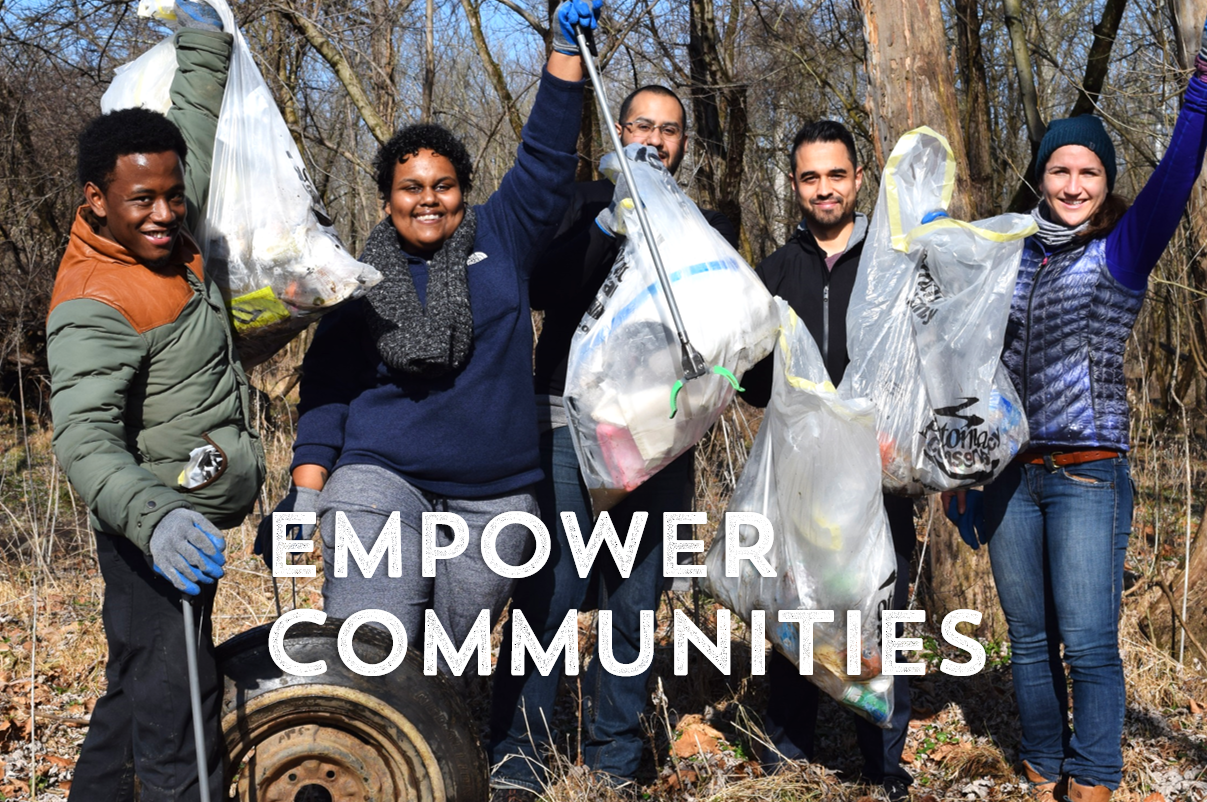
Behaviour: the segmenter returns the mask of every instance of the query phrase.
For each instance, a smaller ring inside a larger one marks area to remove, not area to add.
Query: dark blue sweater
[[[536,407],[531,378],[533,341],[528,285],[533,259],[560,221],[572,193],[584,84],[562,81],[545,72],[513,166],[504,177],[497,192],[476,209],[478,227],[473,250],[486,256],[468,267],[468,282],[475,336],[469,360],[460,371],[432,380],[396,373],[383,364],[363,317],[363,302],[353,302],[323,318],[304,360],[293,465],[314,464],[332,470],[346,464],[373,464],[391,470],[425,491],[449,497],[477,498],[515,491],[540,480]],[[413,257],[409,260],[421,301],[426,295],[427,264]]]

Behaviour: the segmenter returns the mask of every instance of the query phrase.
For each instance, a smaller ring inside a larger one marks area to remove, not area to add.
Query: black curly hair
[[[459,138],[446,128],[435,124],[419,123],[400,128],[379,150],[374,160],[374,166],[378,190],[383,203],[389,200],[393,185],[396,165],[401,163],[421,149],[427,149],[446,158],[452,163],[463,194],[467,195],[472,188],[473,166],[469,152]]]
[[[183,168],[187,155],[187,145],[177,126],[160,113],[141,108],[130,108],[103,114],[91,120],[80,135],[78,141],[77,177],[81,186],[92,182],[103,191],[107,190],[120,156],[140,153],[158,153],[173,151],[179,155]]]

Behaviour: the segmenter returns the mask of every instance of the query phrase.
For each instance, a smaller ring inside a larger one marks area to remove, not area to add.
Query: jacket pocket
[[[238,526],[253,507],[266,474],[263,451],[260,440],[246,431],[234,426],[226,426],[204,434],[197,445],[210,444],[223,455],[223,465],[219,471],[202,484],[191,488],[182,487],[179,479],[188,462],[161,463],[150,467],[165,484],[182,494],[194,509],[222,529]]]

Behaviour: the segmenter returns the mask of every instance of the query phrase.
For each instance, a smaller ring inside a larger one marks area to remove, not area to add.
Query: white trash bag
[[[168,37],[132,61],[117,68],[113,80],[102,96],[100,105],[102,113],[129,108],[140,107],[166,114],[171,106],[169,90],[177,71],[176,53],[172,38]]]
[[[643,202],[689,338],[713,373],[685,382],[675,396],[676,382],[683,378],[682,350],[647,246],[614,152],[603,159],[601,169],[618,185],[612,208],[601,215],[601,224],[624,238],[624,248],[572,339],[564,397],[572,438],[595,513],[609,509],[646,480],[696,444],[720,416],[735,394],[733,383],[771,350],[778,321],[772,298],[753,271],[692,204],[660,162],[654,149],[632,144],[624,150]]]
[[[947,209],[954,188],[955,162],[946,138],[923,126],[901,137],[888,160],[847,314],[848,350],[852,358],[839,391],[847,398],[870,398],[876,405],[885,492],[903,495],[919,495],[989,482],[1025,447],[1029,435],[1020,400],[1000,365],[1000,354],[1025,237],[1038,230],[1030,215],[1005,214],[971,224],[930,213]]]
[[[820,352],[806,327],[783,300],[777,299],[784,321],[776,351],[772,394],[759,431],[727,512],[757,512],[767,517],[773,528],[774,542],[766,557],[776,575],[764,578],[750,560],[739,561],[739,577],[726,577],[726,532],[721,530],[706,556],[705,590],[749,623],[752,610],[766,610],[767,638],[795,664],[799,664],[799,624],[779,621],[780,610],[833,610],[834,622],[813,624],[813,673],[809,679],[834,698],[876,724],[887,727],[893,711],[892,678],[881,673],[880,612],[891,607],[896,575],[896,560],[883,503],[874,409],[866,399],[842,399],[829,381]],[[858,674],[847,675],[847,610],[861,612],[860,666]],[[741,545],[752,546],[758,536],[754,527],[740,526]]]
[[[308,175],[301,156],[225,0],[205,0],[217,11],[225,30],[234,34],[229,75],[217,128],[206,216],[195,233],[205,260],[205,267],[226,298],[239,353],[248,368],[268,359],[319,316],[344,301],[360,296],[382,278],[374,268],[358,261],[345,250]],[[126,85],[156,86],[157,96],[146,96],[140,105],[167,110],[171,76],[140,74],[149,69],[168,73],[166,53],[171,52],[171,74],[175,73],[175,52],[170,38],[131,64],[119,75]],[[171,0],[143,0],[138,13],[174,19]],[[129,100],[135,94],[122,88],[120,99]]]

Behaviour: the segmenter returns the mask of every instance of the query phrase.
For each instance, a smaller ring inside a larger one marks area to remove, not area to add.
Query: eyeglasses
[[[657,129],[660,133],[662,138],[667,141],[678,141],[683,135],[683,130],[679,125],[672,123],[665,123],[658,126],[647,120],[638,119],[638,120],[622,123],[622,127],[634,134],[639,135],[644,138],[649,136]]]

